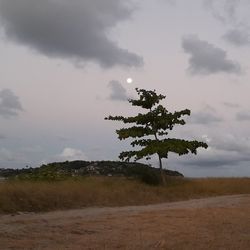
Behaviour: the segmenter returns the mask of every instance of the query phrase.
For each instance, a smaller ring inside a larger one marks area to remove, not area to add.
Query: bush
[[[160,175],[159,171],[155,170],[156,171],[149,169],[144,169],[144,171],[142,171],[140,176],[139,177],[142,182],[149,185],[156,186],[162,184],[161,176]]]

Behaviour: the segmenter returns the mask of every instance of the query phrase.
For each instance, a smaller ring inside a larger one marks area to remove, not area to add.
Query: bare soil
[[[156,205],[122,207],[108,208],[87,208],[75,210],[62,211],[34,214],[36,213],[23,213],[12,215],[0,215],[0,249],[54,249],[77,249],[159,249],[250,249],[250,195],[233,195],[177,202],[167,203]]]

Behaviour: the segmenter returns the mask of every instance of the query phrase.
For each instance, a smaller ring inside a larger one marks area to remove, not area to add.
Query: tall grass
[[[166,186],[150,186],[135,180],[129,180],[124,178],[108,177],[90,177],[78,180],[70,180],[50,182],[24,181],[6,181],[0,183],[0,213],[12,213],[20,211],[30,211],[35,212],[62,209],[79,208],[91,206],[114,206],[137,205],[148,204],[197,198],[220,195],[237,194],[241,194],[250,193],[250,178],[217,178],[195,179],[170,178]]]

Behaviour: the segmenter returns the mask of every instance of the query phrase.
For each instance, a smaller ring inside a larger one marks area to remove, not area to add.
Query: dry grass
[[[91,177],[80,180],[71,180],[54,182],[8,181],[0,183],[0,213],[11,213],[21,211],[35,211],[33,212],[74,208],[78,208],[90,206],[113,206],[136,205],[149,204],[172,201],[183,200],[212,196],[235,194],[243,194],[250,193],[250,178],[216,178],[194,179],[169,179],[167,186],[158,186],[158,187],[146,185],[138,181],[112,177]]]

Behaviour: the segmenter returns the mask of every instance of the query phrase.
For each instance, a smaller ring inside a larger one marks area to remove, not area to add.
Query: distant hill
[[[117,176],[132,177],[136,177],[140,178],[141,176],[158,174],[158,169],[149,166],[145,164],[134,162],[105,161],[68,161],[64,162],[56,162],[41,166],[37,168],[10,169],[0,169],[0,177],[6,177],[4,178],[13,177],[21,178],[48,179],[58,179],[67,177],[90,176]],[[183,175],[176,171],[164,170],[165,174],[169,176],[183,177]]]

